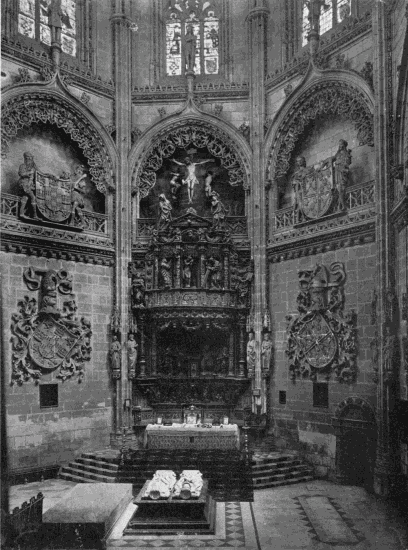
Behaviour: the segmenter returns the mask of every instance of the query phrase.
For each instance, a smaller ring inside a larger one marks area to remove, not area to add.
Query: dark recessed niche
[[[58,384],[43,384],[39,386],[40,404],[40,408],[58,407]]]
[[[286,391],[279,391],[279,404],[283,404],[282,405],[286,404]]]
[[[328,391],[328,383],[314,382],[313,385],[313,407],[321,407],[326,408],[329,406]]]

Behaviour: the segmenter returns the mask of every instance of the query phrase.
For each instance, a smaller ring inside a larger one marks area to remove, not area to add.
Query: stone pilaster
[[[128,266],[131,259],[131,195],[128,164],[128,155],[131,143],[131,22],[129,18],[130,8],[130,0],[114,0],[113,5],[113,12],[111,19],[113,39],[114,72],[115,90],[115,116],[116,138],[118,153],[118,163],[116,171],[116,190],[114,214],[115,218],[115,246],[116,250],[114,306],[118,308],[121,321],[122,342],[127,340],[127,336],[129,324],[129,309],[128,304],[130,293],[130,280],[128,276]],[[131,418],[124,418],[123,405],[125,399],[132,399],[131,388],[127,374],[127,360],[126,347],[122,345],[122,374],[115,401],[115,423],[114,430],[119,433],[124,425],[129,425]]]
[[[247,17],[250,71],[249,80],[251,84],[250,93],[250,131],[251,145],[253,150],[251,191],[248,197],[248,212],[251,230],[252,255],[254,262],[254,288],[252,305],[254,324],[253,328],[256,342],[256,352],[255,375],[252,387],[253,391],[262,389],[261,371],[260,345],[262,330],[262,312],[266,305],[266,283],[265,279],[266,267],[266,261],[265,210],[263,206],[265,201],[265,187],[263,166],[264,162],[263,153],[265,113],[265,86],[264,88],[266,66],[267,30],[267,21],[269,13],[265,0],[253,0],[252,5]],[[254,413],[262,403],[262,396],[254,397],[252,406]]]

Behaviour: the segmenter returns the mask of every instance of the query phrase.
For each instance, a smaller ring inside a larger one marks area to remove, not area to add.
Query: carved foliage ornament
[[[310,122],[321,116],[331,114],[343,117],[353,122],[357,133],[357,138],[360,145],[366,144],[373,146],[374,142],[373,133],[373,117],[366,99],[362,93],[348,85],[341,82],[328,82],[314,86],[307,92],[307,96],[303,95],[294,104],[281,125],[281,130],[272,146],[268,161],[268,171],[267,180],[273,180],[285,176],[290,167],[291,156],[297,142]]]
[[[74,295],[72,293],[72,277],[64,270],[36,271],[32,268],[26,268],[24,272],[24,280],[30,291],[39,291],[38,298],[26,296],[18,302],[18,312],[12,315],[11,329],[12,335],[12,375],[11,384],[21,385],[32,378],[37,384],[43,373],[58,370],[57,378],[64,380],[72,377],[76,374],[80,383],[84,375],[84,362],[90,360],[91,349],[90,342],[92,333],[90,322],[83,317],[79,319],[76,315],[77,307]],[[58,304],[60,294],[64,298],[61,309]]]
[[[2,108],[2,126],[1,130],[2,142],[2,153],[3,157],[7,154],[10,143],[21,129],[36,123],[45,123],[54,124],[66,132],[79,146],[87,159],[91,178],[99,191],[105,193],[113,187],[112,175],[113,169],[108,153],[100,137],[85,118],[77,111],[72,110],[58,98],[42,94],[26,94],[10,100]]]
[[[177,148],[186,148],[191,144],[198,148],[206,147],[213,156],[221,159],[222,166],[228,170],[229,182],[231,186],[243,185],[244,189],[248,189],[248,180],[243,161],[235,147],[228,136],[215,127],[204,124],[197,121],[192,124],[186,124],[158,138],[148,153],[137,174],[135,187],[139,190],[140,198],[146,197],[156,182],[156,173],[161,167],[164,159],[172,156]]]
[[[315,380],[318,372],[325,372],[328,379],[333,370],[338,381],[351,383],[355,380],[357,367],[356,362],[357,350],[356,339],[355,316],[354,311],[343,316],[344,304],[344,289],[345,275],[343,263],[333,262],[328,269],[320,264],[313,270],[299,271],[299,280],[300,292],[297,298],[299,316],[288,316],[288,344],[286,352],[289,359],[289,367],[292,379],[299,377],[308,377]]]

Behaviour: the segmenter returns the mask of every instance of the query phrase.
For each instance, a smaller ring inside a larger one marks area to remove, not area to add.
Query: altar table
[[[236,424],[220,426],[214,426],[210,428],[200,427],[194,425],[182,424],[169,426],[149,424],[146,428],[145,435],[145,447],[152,449],[218,449],[222,450],[239,449],[239,430]]]

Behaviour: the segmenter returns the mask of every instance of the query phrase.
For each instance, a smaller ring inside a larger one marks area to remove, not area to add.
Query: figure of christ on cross
[[[187,185],[189,203],[193,203],[194,186],[199,183],[198,179],[196,175],[196,166],[204,164],[211,162],[215,162],[211,159],[206,160],[199,162],[194,162],[187,156],[184,163],[176,160],[172,159],[173,162],[181,166],[185,166],[187,173],[187,177],[181,181]]]

